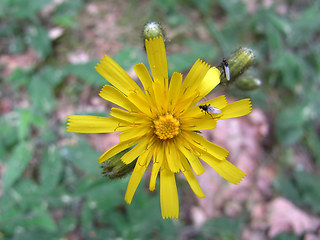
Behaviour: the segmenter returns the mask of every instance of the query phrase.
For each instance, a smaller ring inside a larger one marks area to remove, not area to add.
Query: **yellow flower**
[[[154,190],[158,173],[160,172],[160,198],[162,218],[178,218],[179,212],[179,203],[175,177],[175,174],[181,171],[184,175],[195,194],[200,198],[205,197],[193,173],[200,175],[205,171],[200,159],[209,165],[228,181],[235,184],[239,183],[246,174],[226,160],[227,150],[208,141],[199,134],[199,130],[215,129],[217,120],[243,116],[251,112],[251,104],[249,98],[228,104],[224,95],[202,103],[208,104],[221,110],[220,114],[209,114],[202,111],[196,103],[208,94],[216,86],[220,83],[220,71],[201,60],[197,60],[183,82],[181,73],[174,73],[169,81],[168,76],[166,54],[162,37],[145,40],[146,49],[153,80],[144,64],[140,63],[135,66],[134,70],[143,85],[144,92],[138,85],[117,63],[107,56],[102,59],[95,69],[114,86],[105,85],[100,92],[101,97],[117,105],[122,108],[112,108],[110,113],[111,117],[106,117],[75,115],[69,116],[67,131],[85,133],[98,133],[119,132],[120,143],[106,151],[98,160],[99,164],[106,161],[116,154],[130,147],[135,146],[120,158],[126,165],[137,159],[132,175],[129,181],[124,200],[130,205],[134,194],[146,169],[152,160],[152,168],[149,187],[150,191]]]

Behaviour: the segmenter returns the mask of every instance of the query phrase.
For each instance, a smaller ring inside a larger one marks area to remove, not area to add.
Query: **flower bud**
[[[241,47],[231,55],[227,61],[230,73],[230,81],[235,81],[237,77],[238,77],[243,73],[253,64],[254,60],[254,55],[253,50],[250,49],[245,47]],[[224,72],[221,76],[221,82],[224,83],[230,82],[226,79],[226,75]],[[224,71],[224,69],[221,70]]]
[[[136,162],[136,160],[129,164],[128,165],[122,162],[121,157],[130,150],[133,148],[129,148],[127,149],[122,151],[106,161],[101,165],[102,170],[102,174],[107,177],[111,179],[119,178],[123,177],[127,174],[131,172],[135,166]]]
[[[261,80],[257,78],[255,78],[251,76],[241,76],[238,80],[237,78],[236,85],[238,89],[245,91],[249,91],[254,90],[260,87],[261,85]]]
[[[159,22],[152,21],[145,24],[143,32],[143,36],[144,40],[159,37],[161,36],[164,40],[165,42],[165,36],[163,28]]]

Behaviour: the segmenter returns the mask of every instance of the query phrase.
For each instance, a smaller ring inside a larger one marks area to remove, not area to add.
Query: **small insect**
[[[228,81],[230,81],[231,77],[230,79],[230,70],[229,65],[226,59],[224,58],[223,57],[221,65],[223,66],[225,76]]]
[[[202,105],[199,105],[199,109],[200,107],[201,111],[205,111],[205,113],[207,113],[211,115],[211,117],[212,117],[211,113],[216,114],[220,114],[221,112],[222,111],[218,108],[212,106],[211,107],[209,103],[208,105],[206,104]]]

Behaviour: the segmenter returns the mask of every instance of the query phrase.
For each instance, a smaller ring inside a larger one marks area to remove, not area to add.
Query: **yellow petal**
[[[145,39],[145,44],[148,60],[152,74],[154,81],[160,81],[163,87],[167,88],[168,86],[168,74],[167,63],[165,47],[162,37],[158,37],[160,38],[148,39],[150,40]]]
[[[252,113],[252,107],[251,102],[249,98],[245,99],[243,99],[232,103],[227,105],[226,107],[222,109],[221,119],[223,119],[239,117],[249,114],[251,111]]]
[[[179,98],[176,104],[176,106],[174,106],[174,114],[178,116],[180,116],[184,114],[189,108],[190,106],[199,95],[199,92],[195,91],[192,93],[190,93],[188,97]]]
[[[148,133],[152,130],[150,124],[149,126],[145,125],[139,125],[135,127],[133,127],[119,134],[119,137],[120,141],[127,141],[127,140],[143,136]]]
[[[104,133],[122,131],[131,128],[129,123],[125,121],[119,119],[106,117],[93,116],[85,115],[69,115],[68,117],[67,128],[67,132],[90,133]]]
[[[161,210],[163,219],[168,218],[175,218],[177,219],[179,215],[179,204],[178,195],[175,178],[175,174],[173,173],[169,170],[164,167],[162,167],[160,171],[160,194]]]
[[[183,117],[195,117],[193,118],[201,117],[205,116],[205,114],[199,107],[200,105],[204,105],[204,104],[212,106],[217,108],[221,110],[222,109],[227,105],[227,101],[225,96],[223,95],[221,96],[220,96],[202,103],[198,105],[192,107],[187,110],[183,115]]]
[[[142,137],[141,141],[132,149],[128,152],[122,156],[121,160],[126,164],[128,164],[132,162],[134,160],[145,150],[147,146],[150,141],[151,138],[148,136],[144,136],[146,137]]]
[[[210,157],[203,156],[202,160],[208,163],[210,167],[211,167],[221,176],[228,181],[234,184],[238,184],[246,175],[245,173],[235,166],[228,161],[227,160],[219,161],[221,160],[216,160]]]
[[[153,154],[154,148],[154,146],[151,146],[143,152],[139,157],[137,161],[137,164],[141,165],[139,166],[144,166],[148,167],[149,164],[151,160]]]
[[[223,160],[227,157],[228,153],[229,152],[225,149],[217,145],[212,143],[204,138],[198,134],[194,132],[187,132],[189,133],[184,132],[183,135],[186,140],[195,148],[201,152],[205,152],[209,154],[218,159]]]
[[[206,63],[199,59],[198,59],[192,67],[186,77],[182,85],[180,94],[180,98],[184,98],[184,96],[187,96],[195,90],[199,85],[209,69],[210,69],[210,66]]]
[[[172,142],[170,142],[164,145],[166,146],[165,151],[167,161],[170,171],[174,172],[175,173],[179,172],[180,168],[178,167],[181,165],[179,157],[176,149],[176,145]]]
[[[153,161],[153,165],[151,174],[150,179],[149,189],[150,191],[154,191],[155,190],[155,186],[158,173],[163,162],[165,157],[164,148],[162,143],[158,143],[158,145],[154,147]]]
[[[177,146],[180,151],[188,160],[192,168],[197,175],[200,175],[206,171],[196,155],[193,153],[192,149],[188,144],[187,142],[182,140],[179,138],[176,139],[177,143]]]
[[[185,170],[186,171],[182,171],[182,172],[187,180],[191,188],[196,195],[200,198],[204,198],[205,196],[201,189],[201,188],[196,178],[195,177],[189,164],[185,158],[181,158],[181,161],[183,166]]]
[[[147,99],[141,95],[140,95],[135,92],[131,92],[128,96],[128,99],[135,105],[137,109],[143,113],[144,113],[150,117],[154,114],[151,106],[150,103],[148,103]]]
[[[168,98],[166,88],[165,90],[159,81],[155,81],[153,85],[153,86],[155,97],[156,106],[158,110],[158,114],[163,115],[167,113],[167,108]]]
[[[128,112],[124,110],[116,108],[111,108],[110,115],[116,118],[129,122],[133,124],[136,124],[146,122],[145,118],[146,117],[142,115],[144,114],[139,113],[141,114],[130,112]]]
[[[176,106],[176,103],[179,97],[182,81],[182,74],[175,72],[174,72],[172,76],[170,81],[169,92],[169,98],[170,112],[175,104]]]
[[[196,98],[193,104],[197,102],[204,97],[214,89],[220,82],[220,72],[217,68],[213,67],[209,69],[204,77],[200,80],[198,85],[194,86],[194,90],[195,89],[201,93],[197,99]]]
[[[131,92],[133,91],[134,92],[141,91],[140,87],[139,87],[133,79],[113,60],[108,56],[106,54],[95,68],[105,79],[122,92],[127,95]]]
[[[140,64],[135,65],[133,69],[140,80],[143,86],[147,96],[150,96],[151,99],[154,99],[154,94],[152,84],[153,86],[153,82],[151,77],[147,69],[143,63],[138,63]]]
[[[187,131],[207,130],[208,130],[212,129],[216,127],[216,121],[213,116],[212,116],[209,114],[206,115],[208,116],[203,116],[203,118],[193,118],[185,120],[183,119],[180,121],[181,125],[181,129],[183,129]],[[212,115],[214,115],[213,113]]]
[[[118,144],[109,149],[105,152],[99,157],[98,162],[99,164],[109,159],[115,155],[128,148],[138,143],[139,141],[139,139],[134,139],[129,141],[121,142]]]
[[[144,151],[147,153],[141,155],[137,161],[137,162],[134,169],[129,181],[127,188],[127,190],[125,196],[125,201],[129,204],[131,204],[132,199],[136,190],[147,167],[148,166],[151,159],[151,155],[148,160],[147,158],[148,156],[148,152]],[[140,163],[142,160],[142,158],[146,158],[143,161],[147,160],[145,164],[140,164]]]
[[[126,96],[117,89],[112,86],[108,85],[105,85],[101,90],[99,94],[99,96],[106,100],[111,102],[129,111],[136,111],[138,110],[129,100]]]

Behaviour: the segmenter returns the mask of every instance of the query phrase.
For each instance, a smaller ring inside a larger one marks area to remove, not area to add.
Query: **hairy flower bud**
[[[126,174],[131,173],[136,163],[136,160],[129,164],[128,165],[122,162],[121,157],[130,150],[133,148],[129,148],[121,152],[104,162],[101,166],[102,170],[102,174],[107,177],[111,179],[114,179],[124,177]]]
[[[261,80],[257,78],[255,78],[251,76],[242,76],[237,79],[236,84],[237,88],[244,91],[249,91],[254,90],[260,87],[261,85]]]
[[[254,60],[254,55],[253,50],[250,49],[245,47],[241,47],[230,56],[227,60],[228,65],[230,72],[230,81],[235,81],[237,77],[238,77],[242,74],[253,64]],[[226,78],[226,75],[222,73],[221,78],[221,83],[225,83],[229,82]],[[224,69],[221,70],[224,71]]]
[[[145,24],[143,32],[143,36],[144,40],[149,39],[155,38],[158,37],[162,37],[165,41],[165,36],[163,28],[159,22],[152,21]]]

